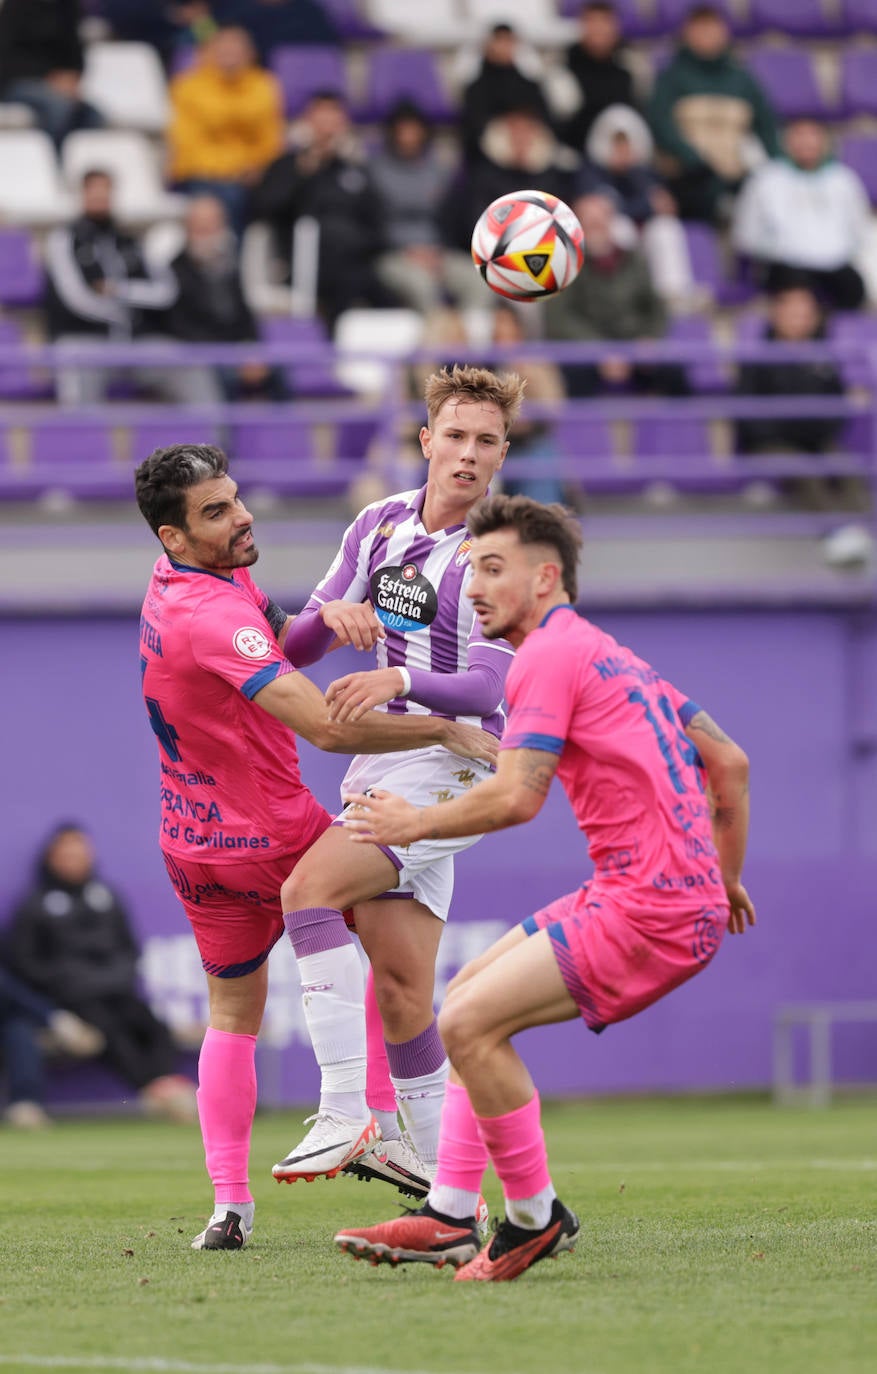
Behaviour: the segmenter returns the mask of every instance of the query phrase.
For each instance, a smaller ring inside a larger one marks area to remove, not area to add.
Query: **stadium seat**
[[[59,173],[55,149],[47,134],[38,129],[0,130],[0,218],[8,223],[41,226],[58,223],[69,219],[74,212],[74,201],[67,193]]]
[[[336,495],[346,490],[352,473],[342,465],[335,467],[331,459],[321,459],[317,453],[311,422],[288,412],[278,419],[276,409],[257,419],[257,411],[253,406],[253,418],[233,423],[230,429],[228,444],[230,454],[236,461],[235,472],[245,492],[254,488],[262,488],[281,494]]]
[[[862,350],[858,356],[854,355],[841,361],[841,370],[846,385],[852,387],[872,387],[874,372],[864,351],[877,349],[877,317],[855,312],[843,312],[833,317],[829,324],[829,337],[832,341]]]
[[[269,61],[270,68],[281,84],[284,100],[284,112],[287,118],[297,118],[314,92],[330,90],[338,92],[346,100],[348,96],[348,77],[343,50],[333,46],[316,45],[310,46],[284,46],[273,48]]]
[[[877,206],[877,138],[873,135],[845,135],[838,146],[838,156],[841,161],[856,171],[863,181],[872,203]]]
[[[96,422],[77,424],[44,422],[32,426],[30,438],[30,464],[21,474],[22,484],[26,478],[30,482],[33,495],[60,492],[77,499],[130,499],[132,491],[131,467],[116,459],[110,426]]]
[[[724,277],[718,232],[711,226],[697,221],[683,221],[683,228],[687,244],[692,275],[697,285],[706,289],[715,300],[720,299]]]
[[[672,317],[666,337],[668,341],[677,341],[700,346],[703,352],[702,360],[683,363],[692,390],[701,393],[713,393],[725,391],[728,385],[728,379],[721,364],[712,353],[712,332],[710,320],[702,315]]]
[[[15,102],[0,100],[0,129],[20,129],[32,127],[35,122],[34,113],[29,106]]]
[[[146,224],[162,219],[176,219],[184,212],[186,197],[167,193],[162,184],[156,151],[141,133],[113,130],[82,131],[69,134],[62,147],[62,169],[70,192],[78,192],[83,174],[94,169],[104,170],[113,178],[114,186],[113,204],[116,215],[123,222]]]
[[[367,122],[383,121],[394,106],[403,99],[414,101],[426,116],[433,122],[447,122],[454,119],[457,113],[445,90],[435,53],[429,48],[380,47],[369,54],[363,104],[356,111],[357,118]]]
[[[484,34],[494,23],[508,23],[526,40],[539,47],[561,45],[571,42],[577,36],[578,28],[577,23],[559,16],[553,0],[461,0],[465,21],[470,34]]]
[[[805,38],[826,38],[837,34],[840,27],[838,17],[820,0],[749,0],[750,21],[755,32],[773,30],[787,36]]]
[[[614,0],[613,7],[619,20],[623,36],[628,39],[636,39],[653,35],[659,32],[664,32],[665,27],[655,11],[646,3],[644,7],[635,0]],[[559,0],[557,7],[558,14],[565,19],[578,19],[584,0]]]
[[[348,42],[357,42],[384,37],[383,32],[371,25],[361,12],[360,0],[323,0],[323,6],[336,26],[343,39]]]
[[[684,461],[702,459],[704,469],[711,454],[711,446],[707,422],[699,419],[675,417],[654,417],[637,419],[633,426],[633,449],[637,456],[643,459],[663,457],[680,459]]]
[[[111,126],[154,134],[162,134],[168,125],[169,108],[165,75],[156,50],[146,42],[94,42],[86,47],[82,86],[84,98],[100,111]]]
[[[877,32],[877,0],[842,0],[842,15],[844,26],[847,32],[860,32],[872,36]]]
[[[784,119],[807,116],[830,121],[836,114],[821,91],[812,57],[808,52],[797,46],[784,47],[758,47],[749,55],[748,68],[764,88],[778,115]]]
[[[464,15],[461,0],[430,0],[429,5],[415,4],[410,0],[366,0],[365,11],[368,20],[379,29],[399,40],[447,48],[459,46]]]
[[[14,319],[0,319],[0,347],[22,351],[21,362],[0,363],[0,400],[39,400],[54,398],[54,389],[51,376],[47,373],[41,375],[28,367],[23,353],[23,336],[19,325]],[[0,245],[0,257],[4,251]]]
[[[309,355],[307,361],[279,364],[284,368],[289,389],[297,396],[346,396],[351,394],[336,378],[333,370],[332,353],[326,328],[322,320],[317,316],[301,318],[277,315],[263,317],[260,321],[261,336],[267,342],[300,344],[308,349]]]
[[[877,48],[850,48],[842,53],[841,64],[841,101],[845,114],[850,118],[867,115],[873,117],[877,116]]]
[[[601,418],[583,417],[578,409],[575,413],[562,412],[554,431],[554,436],[561,453],[567,464],[567,474],[574,485],[629,486],[629,481],[624,478],[623,468],[615,461],[612,429],[608,421]]]
[[[654,8],[655,22],[654,32],[664,34],[676,35],[692,6],[692,0],[655,0]],[[745,15],[732,0],[715,0],[716,8],[722,11],[733,32],[739,34],[748,30],[748,24]]]
[[[388,383],[392,369],[380,359],[400,358],[418,347],[423,333],[423,317],[415,311],[404,309],[351,309],[341,313],[336,323],[335,340],[337,361],[335,373],[342,384],[359,393],[370,394],[382,392]]]
[[[131,460],[136,466],[156,449],[182,443],[203,444],[220,444],[218,425],[179,416],[175,413],[140,422],[131,428],[129,440]]]
[[[44,288],[43,272],[33,237],[24,230],[4,229],[0,231],[0,305],[9,308],[35,305],[41,301]]]

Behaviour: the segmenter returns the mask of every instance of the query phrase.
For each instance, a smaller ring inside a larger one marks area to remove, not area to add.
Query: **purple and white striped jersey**
[[[396,494],[365,507],[345,532],[338,554],[290,630],[284,647],[288,656],[300,666],[316,657],[308,652],[321,606],[332,600],[371,602],[387,634],[377,645],[377,667],[401,666],[411,673],[412,687],[409,697],[396,699],[383,709],[401,713],[438,714],[463,720],[500,735],[505,721],[501,708],[504,680],[514,652],[506,640],[488,641],[483,637],[470,600],[463,593],[470,575],[469,556],[470,538],[463,524],[428,534],[420,520],[426,488]],[[297,643],[304,652],[296,654]]]

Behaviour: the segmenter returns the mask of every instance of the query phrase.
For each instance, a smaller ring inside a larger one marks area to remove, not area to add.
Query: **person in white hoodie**
[[[754,261],[765,289],[772,293],[783,289],[791,275],[797,283],[804,272],[815,293],[832,309],[858,310],[865,302],[865,284],[854,262],[863,249],[871,217],[869,198],[859,175],[833,157],[828,131],[812,119],[798,119],[787,125],[784,142],[786,156],[763,164],[746,183],[737,204],[733,228],[733,241],[738,252]]]

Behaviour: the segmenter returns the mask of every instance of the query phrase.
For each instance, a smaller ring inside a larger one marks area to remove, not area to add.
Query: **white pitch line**
[[[842,1160],[823,1158],[804,1160],[793,1158],[780,1158],[768,1160],[752,1159],[705,1160],[692,1158],[687,1160],[676,1160],[671,1163],[651,1160],[629,1162],[607,1161],[589,1161],[586,1166],[590,1173],[598,1172],[633,1175],[639,1173],[689,1174],[693,1170],[704,1173],[715,1172],[752,1172],[795,1169],[832,1170],[844,1172],[860,1172],[877,1170],[877,1158],[861,1158]]]
[[[340,1366],[312,1363],[283,1364],[218,1364],[211,1361],[202,1363],[153,1357],[133,1358],[85,1355],[81,1357],[0,1353],[0,1366],[45,1369],[98,1370],[121,1371],[125,1374],[427,1374],[426,1370],[392,1370],[386,1367]]]

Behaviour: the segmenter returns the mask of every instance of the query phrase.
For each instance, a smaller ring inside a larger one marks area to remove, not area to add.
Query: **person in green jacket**
[[[666,68],[657,76],[647,113],[656,142],[659,168],[683,218],[715,222],[728,216],[732,198],[758,157],[758,142],[770,158],[779,154],[779,136],[775,116],[768,99],[758,82],[731,54],[731,32],[724,14],[712,4],[698,4],[689,11],[682,26],[680,47]]]

